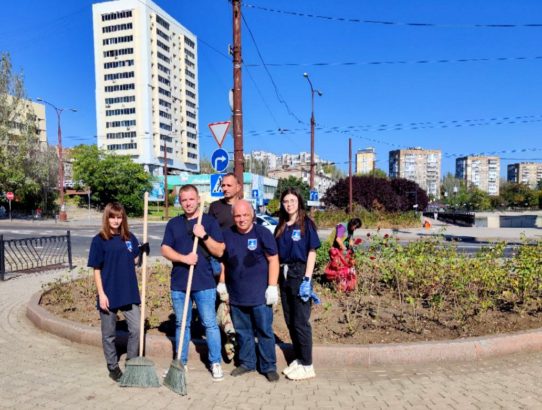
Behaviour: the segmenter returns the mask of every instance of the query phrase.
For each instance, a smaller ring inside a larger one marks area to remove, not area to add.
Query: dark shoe
[[[266,377],[269,382],[277,382],[279,379],[279,375],[276,371],[272,371],[265,374]]]
[[[118,382],[122,376],[123,374],[119,367],[118,366],[112,369],[109,369],[109,377],[115,381],[116,382]]]
[[[253,372],[255,370],[251,370],[246,368],[242,366],[239,366],[232,370],[231,375],[231,376],[235,377],[240,376],[247,373]]]

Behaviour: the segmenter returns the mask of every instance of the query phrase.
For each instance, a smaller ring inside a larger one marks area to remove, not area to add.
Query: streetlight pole
[[[310,189],[312,190],[314,189],[314,185],[315,169],[314,171],[315,163],[314,135],[315,129],[314,102],[314,96],[316,92],[319,97],[323,95],[321,91],[314,89],[308,73],[305,72],[303,75],[307,80],[310,86],[311,92],[311,117],[310,121],[311,131],[310,156]]]
[[[67,214],[65,209],[64,196],[64,176],[63,157],[62,140],[61,119],[61,115],[65,108],[60,108],[49,102],[41,98],[37,98],[37,102],[42,102],[48,105],[54,109],[56,113],[57,117],[58,148],[59,167],[58,171],[59,177],[59,200],[60,204],[59,221],[67,221]],[[77,112],[77,110],[69,107],[68,111]]]

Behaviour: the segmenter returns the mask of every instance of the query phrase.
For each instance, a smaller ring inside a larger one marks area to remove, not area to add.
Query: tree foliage
[[[31,104],[25,98],[24,82],[22,74],[13,72],[9,54],[0,54],[0,192],[14,192],[20,208],[29,210],[40,206],[45,212],[49,209],[55,194],[54,189],[56,185],[56,169],[58,165],[57,158],[53,151],[45,144],[40,144],[37,120]]]
[[[536,207],[538,204],[538,196],[535,190],[530,189],[528,185],[520,183],[507,182],[503,182],[500,187],[500,192],[501,204],[507,207]]]
[[[415,182],[402,179],[397,179],[389,180],[386,178],[380,178],[367,175],[352,176],[352,192],[353,202],[360,205],[364,208],[370,210],[379,210],[392,212],[413,210],[413,205],[417,204],[419,209],[423,209],[427,206],[428,200],[426,192],[419,187]],[[349,178],[343,178],[327,190],[323,198],[324,203],[343,209],[349,206]]]
[[[112,154],[100,150],[95,146],[81,145],[73,149],[73,167],[74,179],[78,185],[89,187],[92,193],[90,198],[98,207],[103,208],[108,202],[117,201],[122,203],[130,215],[139,216],[143,214],[143,194],[151,188],[151,176],[145,172],[142,165],[133,162],[130,157]]]
[[[283,178],[279,179],[276,192],[275,193],[275,198],[279,199],[283,191],[289,188],[293,188],[297,190],[304,200],[308,200],[309,196],[310,188],[308,184],[301,179],[293,176],[289,176],[288,178]]]

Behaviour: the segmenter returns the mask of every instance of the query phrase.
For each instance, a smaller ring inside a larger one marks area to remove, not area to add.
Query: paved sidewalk
[[[195,361],[189,364],[188,384],[189,394],[182,398],[164,387],[153,389],[120,388],[108,378],[101,350],[97,348],[76,344],[37,330],[25,317],[25,306],[32,294],[40,289],[40,285],[66,273],[54,272],[21,277],[0,283],[0,409],[56,408],[145,409],[180,408],[209,409],[310,409],[314,408],[397,409],[542,409],[542,379],[539,375],[542,364],[542,353],[521,354],[495,359],[462,363],[404,366],[317,368],[318,378],[308,381],[295,383],[282,379],[277,383],[268,383],[263,376],[252,374],[239,378],[226,377],[223,382],[213,383],[203,364]],[[168,360],[152,358],[159,374],[170,365]]]

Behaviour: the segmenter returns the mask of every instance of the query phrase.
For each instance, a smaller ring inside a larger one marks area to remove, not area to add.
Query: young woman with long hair
[[[316,250],[320,245],[316,226],[306,213],[305,206],[303,199],[295,189],[289,188],[281,194],[280,201],[279,222],[275,231],[275,238],[277,242],[281,271],[279,277],[280,292],[284,316],[293,345],[295,358],[283,372],[289,380],[302,380],[316,377],[312,361],[312,329],[309,321],[313,296],[311,281],[316,259]]]

